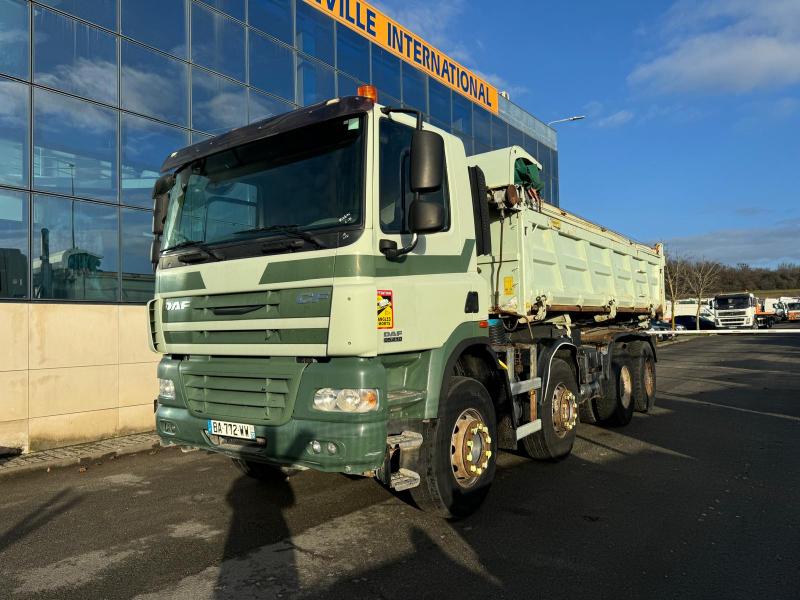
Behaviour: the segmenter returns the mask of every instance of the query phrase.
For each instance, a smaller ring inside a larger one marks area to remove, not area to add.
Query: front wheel
[[[579,392],[574,372],[565,360],[558,358],[553,358],[546,390],[542,398],[540,416],[542,429],[522,439],[521,450],[531,458],[542,459],[560,459],[570,454],[575,440],[579,409],[577,401]]]
[[[446,396],[440,400],[438,420],[426,427],[421,455],[421,484],[410,491],[415,502],[421,509],[439,514],[447,518],[462,518],[474,512],[485,499],[495,475],[496,461],[495,440],[497,436],[495,413],[491,398],[485,387],[478,381],[469,377],[453,376]]]

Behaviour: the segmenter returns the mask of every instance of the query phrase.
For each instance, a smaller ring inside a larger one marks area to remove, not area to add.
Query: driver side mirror
[[[415,200],[411,205],[409,219],[411,232],[417,234],[430,233],[440,231],[444,228],[444,211],[441,204],[419,200]]]
[[[175,178],[174,174],[169,173],[159,177],[154,185],[152,197],[153,197],[153,210],[152,233],[156,236],[163,234],[169,200],[169,193],[175,183]]]
[[[444,141],[441,136],[431,131],[419,129],[414,131],[411,143],[410,156],[410,187],[412,192],[423,194],[437,191],[442,188],[444,164]]]

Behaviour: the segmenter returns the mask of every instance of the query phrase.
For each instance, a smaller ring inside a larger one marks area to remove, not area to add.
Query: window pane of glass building
[[[498,149],[507,147],[509,145],[508,140],[509,137],[508,132],[509,127],[507,123],[495,116],[491,116],[492,143],[492,149]]]
[[[334,70],[314,60],[298,57],[297,69],[298,97],[303,106],[316,103],[331,98],[335,96],[335,83]]]
[[[491,151],[491,114],[476,105],[473,109],[473,134],[476,147],[476,153]]]
[[[45,4],[63,11],[106,28],[116,31],[116,0],[39,0],[40,4]]]
[[[29,79],[29,4],[23,0],[0,0],[0,72],[20,78]]]
[[[429,92],[429,110],[434,124],[449,131],[451,126],[451,90],[434,79],[429,78],[428,86]]]
[[[517,146],[524,147],[524,140],[525,136],[521,131],[509,125],[509,145],[512,146],[516,145]]]
[[[260,93],[253,89],[249,89],[249,123],[268,118],[290,111],[294,109],[294,105],[287,103],[265,94]]]
[[[138,116],[123,114],[121,132],[121,181],[122,203],[130,205],[148,208],[152,207],[152,188],[160,173],[160,168],[163,162],[171,152],[189,145],[189,136],[187,131],[152,121]]]
[[[117,207],[57,197],[38,195],[34,197],[33,224],[33,254],[36,258],[32,265],[34,298],[97,301],[119,301],[118,266],[119,227]]]
[[[183,58],[187,58],[187,7],[186,0],[121,0],[121,31],[125,35],[161,50]],[[152,18],[158,14],[158,18]]]
[[[454,129],[463,133],[471,137],[473,132],[472,125],[472,102],[461,95],[457,93],[452,93],[452,108],[453,112],[452,119],[452,125]]]
[[[46,9],[36,8],[34,12],[34,79],[36,83],[109,104],[117,104],[117,63],[116,40],[114,36],[103,31]]]
[[[192,68],[192,128],[213,134],[218,134],[237,127],[247,124],[247,88],[224,78],[197,68]]]
[[[267,33],[288,44],[293,44],[292,0],[248,0],[248,14],[249,24]]]
[[[245,19],[245,0],[201,0],[205,3],[237,19],[244,21]]]
[[[424,113],[428,113],[427,91],[426,86],[427,80],[427,76],[417,69],[408,64],[402,63],[402,82],[403,104],[408,107],[416,108]]]
[[[154,274],[150,259],[150,247],[152,240],[151,228],[152,216],[149,211],[143,211],[121,208],[121,237],[122,241],[121,250],[121,301],[126,302],[146,302],[154,297]]]
[[[191,56],[194,63],[201,65],[238,80],[245,81],[245,34],[243,26],[219,13],[197,4],[192,4],[192,49]]]
[[[191,131],[191,143],[193,144],[208,140],[213,138],[214,136],[195,131]]]
[[[122,61],[121,90],[122,108],[184,126],[188,126],[188,66],[182,62],[128,41],[123,41],[121,47]]]
[[[301,1],[296,4],[296,46],[300,51],[320,59],[329,64],[334,65],[333,20],[321,12]]]
[[[363,83],[338,71],[337,76],[338,87],[337,88],[339,96],[352,96],[357,94],[359,88]],[[379,100],[382,104],[386,102],[385,98],[379,98]]]
[[[28,238],[29,234],[28,219],[28,193],[0,189],[0,298],[7,299],[25,299],[28,295]]]
[[[29,125],[29,86],[25,84],[0,77],[0,184],[21,187],[27,187],[28,183]]]
[[[337,68],[363,82],[370,82],[370,64],[369,41],[364,37],[344,26],[337,24],[336,32],[337,54]]]
[[[255,32],[251,31],[249,35],[250,77],[250,84],[268,92],[278,95],[290,101],[294,101],[295,88],[294,77],[294,53],[291,49]]]
[[[34,92],[33,158],[34,188],[69,195],[77,195],[115,202],[117,198],[117,112],[91,103],[36,88]]]
[[[377,46],[372,45],[372,83],[379,89],[379,98],[381,103],[385,103],[383,96],[387,94],[392,97],[397,99],[401,99],[401,86],[400,59],[388,52]]]

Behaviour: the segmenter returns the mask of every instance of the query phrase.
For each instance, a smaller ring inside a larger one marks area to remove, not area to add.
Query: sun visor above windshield
[[[241,145],[260,140],[291,130],[341,116],[351,115],[371,110],[375,104],[370,99],[362,97],[346,97],[337,100],[324,102],[292,111],[236,129],[211,139],[186,147],[171,154],[164,162],[161,168],[162,172],[172,171],[194,161]]]

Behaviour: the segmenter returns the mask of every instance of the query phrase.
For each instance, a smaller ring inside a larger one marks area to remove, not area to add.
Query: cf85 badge
[[[394,315],[393,292],[390,290],[377,290],[377,317],[378,329],[392,329],[394,326]]]

